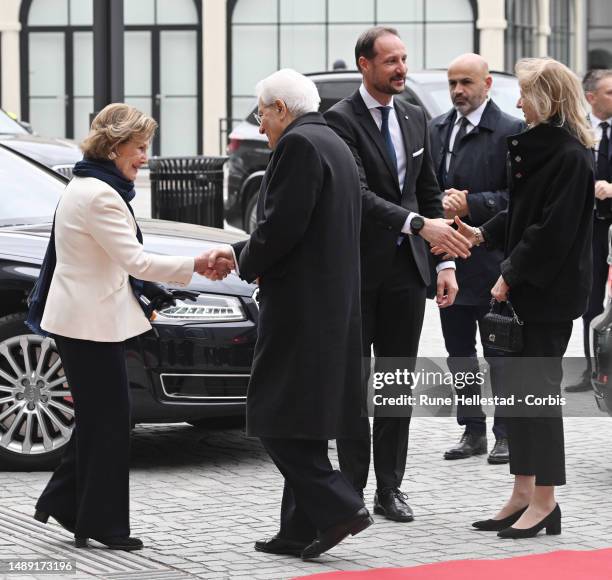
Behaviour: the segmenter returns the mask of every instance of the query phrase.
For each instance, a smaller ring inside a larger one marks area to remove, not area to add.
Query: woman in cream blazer
[[[125,341],[152,328],[133,292],[129,278],[186,285],[203,264],[203,258],[162,256],[145,253],[141,243],[142,237],[128,202],[134,196],[133,183],[140,166],[147,162],[147,148],[158,124],[152,119],[125,104],[111,104],[102,110],[93,121],[90,133],[83,143],[84,159],[75,166],[74,175],[59,203],[55,219],[55,242],[57,261],[47,296],[41,327],[55,339],[74,401],[75,427],[63,458],[37,503],[35,518],[45,523],[50,515],[74,534],[77,547],[85,547],[90,537],[113,549],[134,550],[144,546],[139,539],[130,537],[129,516],[129,457],[130,423],[129,391],[125,355]]]

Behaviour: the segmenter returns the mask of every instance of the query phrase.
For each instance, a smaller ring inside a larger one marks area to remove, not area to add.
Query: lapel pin
[[[404,115],[404,117],[407,121],[409,119],[408,115]]]

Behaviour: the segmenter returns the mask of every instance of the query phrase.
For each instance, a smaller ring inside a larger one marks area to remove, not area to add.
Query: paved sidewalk
[[[494,534],[471,530],[470,522],[491,516],[508,494],[512,483],[507,466],[488,466],[485,456],[457,461],[443,461],[442,452],[459,438],[460,432],[453,418],[415,418],[411,430],[407,473],[403,489],[408,493],[417,518],[411,523],[393,523],[375,515],[375,525],[354,538],[349,539],[316,562],[305,563],[296,558],[261,554],[253,550],[253,541],[276,533],[283,481],[256,439],[247,439],[239,429],[220,431],[196,429],[187,425],[138,426],[133,437],[132,487],[132,533],[145,541],[146,549],[131,554],[112,552],[104,549],[74,550],[70,535],[55,524],[41,525],[31,519],[34,503],[50,474],[0,472],[0,558],[78,558],[76,576],[14,575],[6,578],[103,578],[107,580],[167,580],[191,578],[267,580],[327,571],[410,565],[461,558],[497,558],[562,549],[591,549],[612,546],[609,516],[612,512],[612,419],[599,415],[593,406],[593,418],[566,418],[568,485],[557,494],[563,511],[563,535],[555,537],[540,536],[529,540],[501,540]],[[429,305],[422,354],[441,355],[442,351],[435,310]],[[577,323],[570,348],[571,354],[580,354],[580,327]],[[370,508],[374,491],[371,485],[365,493]],[[591,393],[575,395],[589,404]],[[336,461],[334,448],[329,452]]]
[[[571,418],[566,421],[569,484],[558,493],[564,516],[562,536],[505,542],[494,535],[471,530],[469,522],[490,516],[508,492],[512,481],[505,466],[489,466],[484,457],[452,462],[441,459],[442,451],[457,438],[458,430],[452,419],[416,418],[411,433],[408,474],[406,485],[417,519],[407,524],[394,523],[375,516],[376,524],[355,538],[349,539],[316,562],[304,563],[294,558],[261,554],[252,550],[253,541],[276,532],[282,480],[257,441],[245,437],[240,431],[199,431],[186,425],[138,427],[133,438],[132,507],[133,534],[143,538],[148,548],[133,554],[114,553],[101,549],[84,551],[71,548],[70,536],[55,524],[44,526],[29,519],[19,520],[19,515],[32,515],[34,501],[48,478],[48,473],[0,473],[0,557],[41,557],[82,558],[77,578],[155,578],[153,571],[172,573],[158,578],[180,578],[179,571],[203,578],[261,579],[282,578],[323,571],[410,565],[459,558],[495,558],[560,549],[588,549],[612,546],[608,517],[612,510],[610,451],[612,424],[608,418]],[[365,494],[369,505],[374,491],[370,487]]]

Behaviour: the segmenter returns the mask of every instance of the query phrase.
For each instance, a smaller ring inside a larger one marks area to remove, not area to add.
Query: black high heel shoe
[[[34,519],[42,523],[47,524],[49,517],[53,517],[59,525],[68,531],[74,534],[75,530],[75,526],[72,524],[65,521],[59,519],[53,515],[40,510],[36,510],[34,515]]]
[[[498,532],[507,528],[516,522],[526,510],[528,506],[525,507],[502,519],[490,519],[478,521],[471,523],[473,527],[481,531],[496,531]]]
[[[542,529],[546,528],[546,535],[559,535],[561,532],[561,511],[558,503],[556,506],[548,515],[535,525],[530,528],[524,529],[520,529],[509,527],[500,531],[497,535],[502,538],[509,538],[518,539],[535,537]]]
[[[117,550],[131,551],[141,549],[144,547],[143,543],[140,539],[126,536],[119,537],[92,537],[92,539],[106,546],[110,549]],[[75,537],[75,547],[80,548],[84,548],[88,547],[88,542],[89,538],[85,537]]]

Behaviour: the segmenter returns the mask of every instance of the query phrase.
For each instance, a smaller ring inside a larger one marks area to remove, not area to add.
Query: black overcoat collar
[[[484,110],[478,126],[473,129],[470,133],[477,134],[478,131],[483,130],[494,132],[497,128],[498,123],[501,116],[501,111],[493,100],[490,98]],[[435,126],[442,130],[450,125],[454,124],[457,117],[457,112],[455,108],[451,108],[449,112],[435,123]]]

